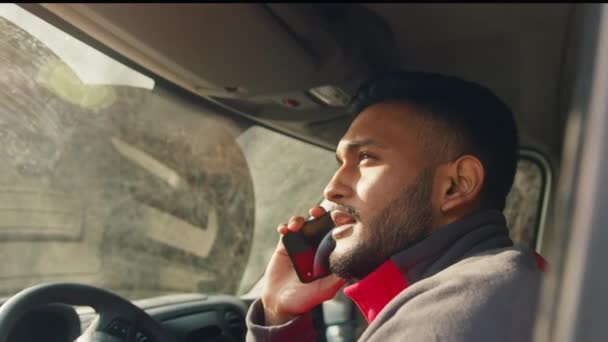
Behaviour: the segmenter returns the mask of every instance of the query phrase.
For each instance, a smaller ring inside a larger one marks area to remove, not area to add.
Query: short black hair
[[[509,107],[490,90],[484,86],[455,77],[431,73],[414,71],[393,71],[382,74],[363,84],[352,101],[349,110],[356,115],[371,105],[392,101],[402,101],[423,109],[420,114],[425,115],[435,122],[441,122],[449,131],[440,133],[458,136],[460,140],[458,155],[472,154],[481,161],[485,171],[485,179],[481,192],[482,207],[504,210],[506,198],[513,184],[518,158],[518,134],[514,116]]]

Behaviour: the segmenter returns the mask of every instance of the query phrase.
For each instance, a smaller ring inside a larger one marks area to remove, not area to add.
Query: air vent
[[[246,331],[246,327],[245,320],[242,314],[232,309],[225,310],[224,318],[226,323],[227,329],[231,335],[235,337],[238,340],[244,340]]]

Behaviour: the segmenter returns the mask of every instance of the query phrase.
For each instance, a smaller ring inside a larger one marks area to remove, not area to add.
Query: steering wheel
[[[140,341],[141,337],[137,336],[137,332],[141,332],[148,338],[144,341],[177,342],[176,338],[165,331],[159,322],[155,320],[141,309],[122,297],[108,291],[88,285],[71,283],[49,283],[26,288],[12,297],[0,307],[0,342],[8,342],[9,335],[19,320],[29,311],[38,307],[54,303],[59,303],[80,306],[90,306],[99,314],[97,318],[76,341],[97,342],[133,342]]]

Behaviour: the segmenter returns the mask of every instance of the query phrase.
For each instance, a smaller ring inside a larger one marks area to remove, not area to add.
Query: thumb
[[[324,299],[327,300],[333,298],[339,289],[346,284],[347,281],[345,279],[341,278],[336,275],[332,273],[332,274],[318,280],[319,284],[319,289],[320,293],[327,293],[329,297]]]

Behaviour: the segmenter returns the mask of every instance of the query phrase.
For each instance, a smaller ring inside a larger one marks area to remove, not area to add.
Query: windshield
[[[165,89],[152,79],[119,63],[14,5],[3,3],[0,7],[0,58],[2,62],[0,130],[0,258],[0,296],[9,296],[26,287],[48,281],[82,282],[105,288],[132,299],[184,292],[226,293],[233,294],[245,292],[259,279],[278,240],[276,225],[295,214],[305,214],[307,209],[321,200],[321,191],[335,169],[334,153],[274,132],[241,119],[219,114],[201,100]]]

